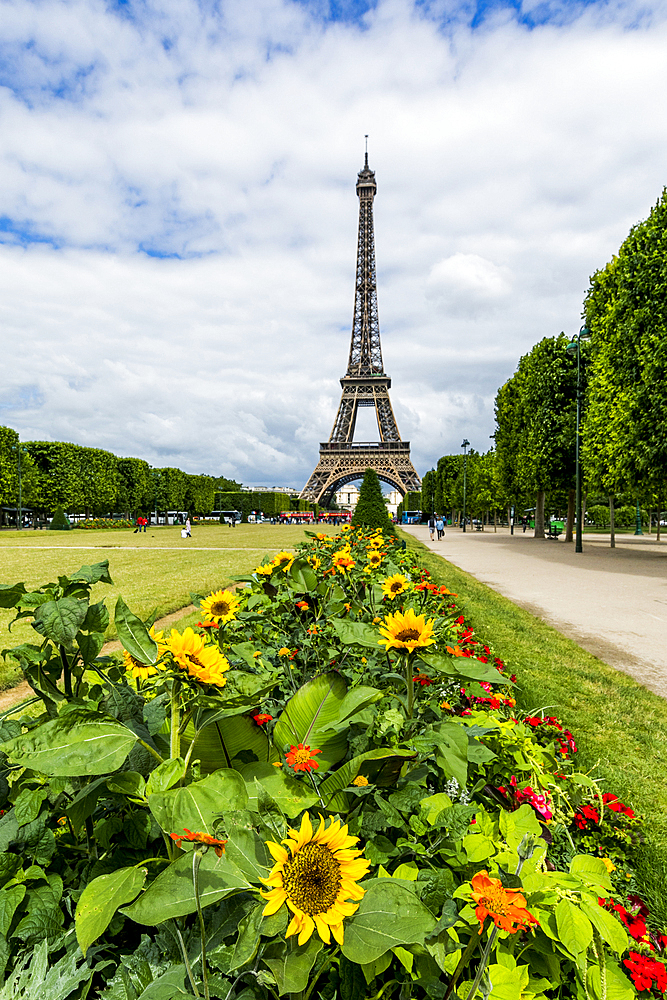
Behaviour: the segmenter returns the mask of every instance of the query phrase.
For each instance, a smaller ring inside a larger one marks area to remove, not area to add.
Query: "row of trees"
[[[667,496],[667,188],[645,221],[635,225],[613,260],[592,276],[584,304],[584,322],[591,335],[590,341],[581,341],[581,459],[585,504],[601,526],[613,525],[617,507],[619,524],[627,526],[636,503],[646,511],[663,512]],[[466,511],[474,515],[515,506],[518,513],[534,513],[536,535],[543,536],[545,512],[566,517],[570,538],[574,519],[577,390],[577,357],[567,352],[569,338],[562,334],[542,339],[519,362],[516,373],[498,390],[495,402],[495,448],[485,454],[468,454]],[[406,498],[404,506],[443,513],[463,507],[463,455],[441,457],[436,468],[424,476],[422,494]]]
[[[190,474],[173,467],[155,468],[139,458],[120,458],[109,451],[62,442],[20,442],[16,430],[0,426],[0,502],[3,507],[17,507],[19,491],[19,459],[21,466],[22,505],[36,510],[51,513],[58,507],[90,516],[102,516],[113,512],[131,515],[155,509],[187,511],[204,516],[213,510],[221,493],[240,489],[239,484],[224,477]]]

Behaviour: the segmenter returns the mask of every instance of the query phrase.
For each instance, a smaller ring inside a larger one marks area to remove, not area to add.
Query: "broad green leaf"
[[[142,993],[138,996],[136,1000],[196,1000],[187,986],[186,971],[185,965],[181,964],[169,969],[146,987]]]
[[[229,837],[225,849],[227,856],[250,881],[255,882],[267,876],[273,862],[264,842],[253,829],[239,828],[232,821],[229,825]]]
[[[104,600],[95,604],[89,605],[87,613],[81,627],[81,631],[88,632],[99,632],[104,633],[109,624],[110,616]]]
[[[119,596],[116,603],[114,621],[120,642],[130,655],[140,662],[149,665],[155,664],[158,658],[157,653],[158,649],[157,644],[151,637],[148,630],[142,621],[131,612],[121,596]]]
[[[192,873],[192,852],[174,862],[154,880],[136,901],[120,911],[137,923],[152,926],[160,924],[168,919],[196,912]],[[208,906],[233,893],[253,890],[253,886],[246,880],[238,869],[224,854],[219,859],[211,849],[202,858],[199,870],[199,893],[202,907]]]
[[[9,932],[13,917],[16,910],[24,898],[27,890],[25,884],[6,887],[0,893],[0,933],[5,938]]]
[[[120,869],[110,874],[97,877],[85,887],[76,907],[75,918],[76,935],[84,957],[90,945],[104,933],[118,908],[134,899],[143,887],[147,872],[146,868],[129,867]]]
[[[350,645],[354,644],[376,650],[384,648],[379,645],[380,633],[371,626],[362,622],[352,621],[346,618],[334,618],[331,622],[341,641],[346,645]]]
[[[107,788],[112,792],[129,796],[134,798],[141,799],[145,798],[146,788],[146,781],[140,773],[133,771],[126,771],[113,775],[107,779]]]
[[[109,574],[109,560],[104,560],[100,562],[92,565],[85,565],[71,575],[70,580],[81,580],[91,584],[100,582],[112,585],[113,582]]]
[[[21,791],[16,800],[14,807],[14,814],[19,827],[33,821],[39,813],[43,802],[47,798],[48,792],[48,788],[39,788],[34,790],[26,788]]]
[[[578,906],[567,899],[562,899],[556,906],[554,911],[560,940],[566,949],[575,957],[586,951],[592,940],[593,936],[591,922]]]
[[[315,590],[317,586],[318,580],[316,575],[309,563],[304,559],[296,559],[294,561],[288,573],[288,577],[292,582],[299,593],[307,593]]]
[[[497,848],[493,839],[482,834],[471,834],[463,837],[463,847],[467,855],[468,861],[475,863],[482,861],[494,856],[497,852]]]
[[[609,873],[602,859],[591,855],[575,855],[570,864],[570,870],[571,874],[577,875],[584,881],[594,886],[601,886],[610,891],[612,890],[612,885]]]
[[[271,832],[275,842],[280,843],[285,836],[287,829],[287,823],[281,809],[262,783],[255,779],[257,802],[257,811],[261,821],[264,825]]]
[[[51,776],[75,776],[108,774],[120,768],[138,737],[121,723],[101,715],[95,716],[91,713],[85,721],[74,722],[66,715],[46,723],[28,733],[2,744],[0,748],[12,762]]]
[[[387,877],[373,882],[365,894],[356,913],[345,922],[342,952],[351,961],[361,964],[372,962],[391,948],[413,944],[423,945],[425,936],[431,932],[436,924],[436,918],[412,892]]]
[[[596,902],[591,902],[583,897],[581,905],[583,912],[596,928],[602,937],[615,952],[622,954],[628,946],[628,933],[623,924],[607,910]]]
[[[86,634],[79,631],[76,636],[76,642],[82,657],[83,662],[87,667],[95,661],[99,654],[104,643],[104,635],[98,632],[94,632],[90,634]]]
[[[514,811],[501,810],[499,822],[500,830],[510,848],[515,851],[521,841],[526,834],[533,834],[536,838],[540,836],[542,828],[530,804],[524,803],[520,808]]]
[[[484,682],[505,686],[515,686],[509,678],[501,675],[492,664],[485,664],[467,657],[453,656],[443,653],[425,654],[419,657],[425,664],[434,669],[454,677],[458,676]]]
[[[522,993],[522,977],[519,969],[511,969],[499,964],[489,965],[487,970],[492,987],[490,995],[491,1000],[520,1000]]]
[[[33,628],[42,635],[58,645],[62,645],[68,650],[73,649],[76,635],[86,616],[88,606],[86,601],[78,600],[70,597],[66,597],[55,601],[51,600],[39,606],[36,611],[33,622]]]
[[[24,583],[16,583],[14,584],[0,584],[0,608],[8,609],[15,607],[22,595],[26,594],[26,589]]]
[[[262,901],[255,906],[240,922],[232,962],[230,966],[230,972],[240,968],[254,957],[259,945],[263,911],[266,904]]]
[[[254,781],[256,777],[287,817],[292,818],[296,816],[304,810],[316,804],[319,800],[310,783],[305,779],[299,779],[270,764],[252,763],[241,767],[240,772],[246,782],[248,797],[248,809],[257,812],[257,789]]]
[[[316,756],[320,775],[344,757],[347,751],[347,733],[325,733],[326,727],[336,720],[347,689],[345,679],[335,671],[330,671],[312,679],[299,688],[287,703],[277,722],[273,732],[274,744],[278,750],[300,743],[322,751]]]
[[[171,787],[181,780],[185,773],[185,763],[182,757],[166,760],[151,772],[146,783],[146,795],[167,791]]]
[[[280,996],[286,993],[299,993],[308,986],[309,974],[324,944],[315,932],[304,945],[298,946],[295,935],[286,941],[271,943],[262,956],[264,962],[268,966],[275,978]]]
[[[215,827],[220,821],[225,812],[242,810],[247,805],[247,794],[245,784],[240,774],[232,769],[220,769],[201,780],[181,788],[173,788],[164,792],[154,793],[148,796],[149,809],[165,833],[176,833],[181,835],[185,829],[213,835]]]
[[[236,715],[208,724],[196,734],[192,722],[187,726],[181,742],[181,751],[186,754],[193,738],[196,738],[191,760],[200,760],[202,773],[206,774],[232,766],[232,762],[245,752],[253,753],[260,762],[278,760],[279,756],[262,727],[257,725],[252,718],[245,715]]]
[[[455,777],[461,787],[465,787],[467,782],[467,766],[468,736],[463,726],[453,722],[445,721],[433,727],[432,736],[437,739],[436,750],[436,761],[443,769],[448,777]]]
[[[381,699],[385,694],[381,691],[372,687],[360,685],[347,691],[340,705],[338,716],[335,722],[323,730],[324,732],[333,731],[338,731],[349,724],[348,720],[354,715],[373,703]]]
[[[434,824],[437,818],[443,810],[451,808],[453,802],[446,793],[440,792],[423,798],[420,803],[420,810],[424,821],[430,825]]]
[[[637,992],[625,973],[611,956],[606,956],[606,1000],[636,1000]],[[600,979],[600,971],[598,965],[589,965],[587,975],[587,983],[589,991],[597,1000],[602,1000],[603,994]]]
[[[347,811],[348,807],[347,798],[341,794],[346,788],[351,786],[355,778],[359,775],[366,777],[369,783],[382,787],[394,785],[402,768],[406,761],[415,759],[416,755],[413,751],[379,748],[360,755],[347,762],[335,771],[326,776],[320,786],[320,793],[324,799],[327,808],[333,807],[340,811]]]

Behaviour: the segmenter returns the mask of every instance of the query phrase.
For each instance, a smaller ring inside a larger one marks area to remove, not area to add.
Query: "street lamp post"
[[[12,450],[17,453],[18,479],[18,495],[17,530],[22,530],[22,476],[21,453],[27,453],[27,448],[20,445],[12,445]]]
[[[467,449],[470,445],[470,442],[466,439],[464,439],[461,446],[464,450],[464,477],[463,500],[463,532],[466,533],[466,499],[467,477]]]
[[[638,497],[636,500],[636,526],[634,534],[637,535],[643,535],[641,520],[641,515]]]
[[[577,383],[576,406],[576,468],[575,472],[576,486],[576,498],[575,502],[576,510],[576,533],[575,552],[579,553],[583,552],[582,538],[581,476],[580,449],[580,422],[582,393],[581,388],[581,341],[587,341],[591,339],[591,335],[586,326],[582,326],[575,339],[566,348],[567,353],[577,358]]]

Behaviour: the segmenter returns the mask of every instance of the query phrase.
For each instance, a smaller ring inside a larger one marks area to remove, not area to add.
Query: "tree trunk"
[[[497,533],[497,509],[495,509],[494,512],[494,533]]]
[[[614,497],[610,495],[609,500],[610,528],[610,547],[615,549],[615,516]]]
[[[534,538],[545,538],[544,525],[545,490],[538,490],[536,501],[535,521]]]
[[[581,527],[582,535],[583,536],[584,529],[587,504],[587,492],[585,492],[582,501],[582,523]]]
[[[662,508],[662,504],[660,501],[659,505],[657,521],[657,541],[660,542],[661,532],[661,520]]]
[[[575,490],[570,488],[568,496],[567,523],[565,541],[571,543],[573,540],[573,532],[575,509]]]

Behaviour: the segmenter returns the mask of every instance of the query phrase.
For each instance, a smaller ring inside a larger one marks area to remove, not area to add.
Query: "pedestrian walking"
[[[527,528],[527,525],[528,521],[527,516],[524,515],[521,520],[523,531],[523,533],[525,533]]]
[[[434,539],[434,535],[436,528],[435,518],[432,514],[428,522],[428,527],[430,535],[430,540],[433,541]]]
[[[444,522],[442,516],[438,516],[436,520],[436,524],[437,536],[438,540],[441,540],[444,535]]]
[[[191,536],[191,523],[189,517],[186,518],[185,526],[186,534],[189,539]]]

